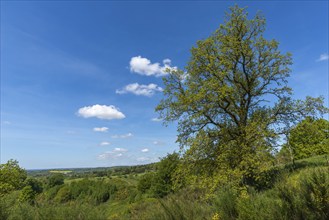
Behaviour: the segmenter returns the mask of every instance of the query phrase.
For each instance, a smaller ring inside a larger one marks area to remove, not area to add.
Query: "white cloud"
[[[143,75],[150,76],[158,76],[156,77],[164,76],[168,74],[166,71],[168,69],[177,69],[177,67],[172,67],[171,64],[171,60],[169,59],[164,59],[163,61],[163,65],[161,65],[158,63],[154,63],[152,64],[150,60],[146,58],[144,58],[140,56],[135,56],[137,57],[132,57],[130,61],[130,71],[133,72]]]
[[[149,149],[145,148],[140,151],[144,153],[150,152],[149,151]]]
[[[116,119],[121,119],[125,118],[125,115],[121,112],[115,106],[111,105],[109,106],[105,105],[101,105],[95,104],[97,105],[83,107],[78,110],[78,115],[81,116],[85,118],[96,117],[96,118],[109,120]]]
[[[156,122],[161,122],[163,120],[159,118],[152,118],[151,121]]]
[[[129,150],[122,148],[114,148],[113,152],[126,152]]]
[[[128,134],[118,135],[113,135],[112,138],[119,138],[124,139],[132,137],[134,135],[131,133],[126,133]]]
[[[108,128],[106,127],[97,127],[93,128],[93,131],[98,132],[107,132],[108,130]]]
[[[105,146],[110,145],[110,143],[106,141],[104,141],[100,143],[100,146]]]
[[[318,63],[320,61],[324,61],[329,60],[329,55],[326,53],[322,54],[321,54],[319,58],[318,60],[317,58]]]
[[[162,88],[157,85],[152,83],[148,85],[141,85],[137,83],[127,84],[123,89],[120,90],[116,90],[116,93],[119,94],[134,93],[132,94],[146,96],[150,97],[154,95],[156,91],[157,92],[162,92],[163,90]]]
[[[121,157],[124,156],[124,152],[125,153],[129,150],[127,150],[123,148],[113,148],[115,149],[111,151],[107,151],[99,155],[98,154],[98,159],[101,160],[112,159],[116,159]]]
[[[164,145],[165,143],[161,141],[153,141],[153,144],[156,145]]]

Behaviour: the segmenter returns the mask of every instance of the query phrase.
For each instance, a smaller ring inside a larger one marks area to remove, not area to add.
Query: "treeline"
[[[66,177],[76,178],[97,177],[113,176],[117,176],[131,174],[138,174],[150,171],[154,171],[155,169],[155,164],[153,163],[151,164],[140,165],[132,166],[108,167],[92,168],[75,168],[61,169],[57,169],[56,172],[60,173],[65,173]],[[28,175],[30,176],[37,177],[47,176],[54,170],[27,170]],[[71,171],[66,173],[65,172],[65,171]]]

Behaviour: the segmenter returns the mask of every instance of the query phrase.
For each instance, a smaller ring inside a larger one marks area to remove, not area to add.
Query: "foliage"
[[[97,181],[86,179],[82,179],[84,180],[71,182],[70,184],[66,184],[58,189],[58,191],[51,197],[49,199],[53,198],[55,202],[62,203],[68,202],[74,200],[79,200],[85,202],[89,202],[96,205],[103,203],[114,197],[114,195],[117,190],[117,186],[113,184],[110,184],[104,181]]]
[[[133,205],[130,210],[131,214],[130,219],[148,219],[167,220],[180,219],[184,220],[195,219],[210,219],[213,212],[211,207],[206,202],[201,200],[202,193],[197,191],[191,191],[186,189],[175,193],[176,194],[169,194],[167,197],[156,200],[147,200]]]
[[[178,153],[172,153],[161,159],[161,160],[157,165],[157,171],[154,173],[148,173],[142,176],[139,181],[137,187],[140,192],[144,193],[148,192],[151,196],[158,197],[163,197],[171,192],[173,192],[173,177],[180,160],[179,155]]]
[[[292,150],[295,159],[300,159],[316,155],[329,154],[329,122],[324,119],[313,120],[315,119],[308,117],[301,122],[295,127],[291,130],[289,137],[289,146]]]
[[[2,164],[0,166],[0,195],[2,195],[6,193],[8,193],[13,190],[21,189],[24,185],[24,180],[26,179],[27,175],[25,170],[20,167],[17,160],[12,160],[12,159],[7,162],[8,163]]]
[[[0,219],[7,219],[120,219],[211,219],[215,220],[224,219],[263,220],[280,219],[284,220],[293,219],[327,219],[329,199],[329,175],[326,158],[323,154],[319,156],[296,161],[294,169],[290,169],[291,164],[273,167],[268,173],[263,173],[265,179],[270,178],[268,187],[262,189],[226,184],[215,191],[213,196],[205,197],[206,191],[187,186],[183,189],[168,194],[162,198],[149,198],[152,192],[151,187],[143,193],[137,191],[138,182],[129,174],[126,179],[122,177],[108,178],[99,178],[79,179],[67,181],[62,185],[57,185],[51,188],[45,188],[42,193],[36,194],[31,185],[26,185],[24,189],[11,192],[0,198]],[[163,168],[159,165],[159,170],[151,174],[155,175]],[[172,163],[164,163],[167,168]],[[180,157],[173,156],[173,161]],[[35,179],[41,181],[42,177]],[[175,173],[176,168],[171,171]],[[31,181],[27,179],[26,183]]]
[[[154,183],[155,173],[147,173],[145,174],[141,177],[140,178],[137,186],[138,190],[142,193],[145,193],[151,188],[153,181]]]
[[[20,192],[20,194],[18,200],[21,202],[26,202],[30,204],[34,204],[35,200],[36,193],[35,192],[32,188],[32,187],[28,185],[29,186],[25,186]]]
[[[35,178],[29,177],[24,181],[24,185],[26,186],[30,186],[33,191],[38,194],[39,192],[40,194],[43,190],[42,182],[39,180]]]
[[[280,184],[277,188],[279,197],[282,202],[282,208],[281,213],[288,219],[327,219],[329,211],[329,176],[327,168],[318,168],[310,171],[306,169],[301,176],[295,181],[290,183]]]
[[[238,191],[232,187],[230,186],[226,186],[217,192],[217,197],[214,198],[215,206],[220,210],[219,212],[219,216],[224,219],[230,220],[231,219],[236,219],[238,215],[237,205],[238,199]]]
[[[106,210],[104,206],[95,207],[88,204],[84,204],[74,203],[70,204],[69,206],[65,204],[41,204],[38,206],[32,206],[26,202],[21,204],[17,205],[12,208],[12,212],[8,219],[27,220],[42,220],[46,219],[67,220],[102,220],[107,219],[107,215]]]
[[[59,173],[54,173],[56,174],[51,174],[51,175],[48,179],[48,187],[53,187],[55,186],[64,184],[64,175]]]
[[[291,55],[280,52],[277,41],[264,39],[265,19],[261,14],[257,14],[254,19],[248,19],[248,13],[242,8],[236,6],[231,8],[231,14],[227,15],[225,22],[209,38],[197,42],[196,47],[191,48],[191,58],[185,70],[169,69],[169,77],[163,79],[165,86],[164,93],[165,97],[156,108],[166,123],[178,120],[178,141],[187,161],[193,164],[192,168],[200,164],[204,178],[221,169],[229,170],[220,175],[235,173],[234,175],[243,177],[242,184],[252,184],[257,177],[258,173],[266,170],[268,166],[265,162],[271,160],[270,154],[276,145],[279,135],[285,133],[290,127],[294,123],[308,115],[320,115],[328,110],[323,105],[323,97],[315,98],[307,97],[305,101],[294,101],[291,97],[291,89],[287,85],[287,78],[290,72],[289,66],[292,62]]]

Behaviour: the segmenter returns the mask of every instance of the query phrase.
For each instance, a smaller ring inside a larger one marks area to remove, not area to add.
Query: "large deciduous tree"
[[[236,6],[231,8],[231,13],[227,14],[225,21],[209,38],[197,42],[196,46],[191,49],[191,58],[185,70],[174,69],[168,70],[170,74],[164,80],[165,87],[164,92],[165,97],[156,108],[165,123],[178,121],[178,141],[185,156],[184,171],[191,167],[195,175],[212,176],[220,170],[230,171],[242,180],[255,179],[255,173],[261,172],[261,168],[269,158],[281,135],[287,133],[292,124],[309,115],[315,116],[326,111],[323,105],[323,98],[315,98],[307,97],[305,101],[296,101],[291,98],[292,90],[287,84],[287,78],[291,71],[289,67],[292,63],[291,54],[280,52],[277,40],[268,40],[264,38],[265,24],[265,18],[259,13],[252,19],[248,19],[248,14],[245,9]]]

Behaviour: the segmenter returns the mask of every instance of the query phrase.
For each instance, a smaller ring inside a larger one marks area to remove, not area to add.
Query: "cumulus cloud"
[[[109,106],[105,105],[101,105],[95,104],[97,105],[83,107],[78,110],[78,115],[85,118],[96,117],[96,118],[109,120],[116,119],[121,119],[125,118],[125,115],[121,112],[115,106],[111,105]]]
[[[125,153],[129,150],[122,148],[115,148],[111,151],[107,151],[99,155],[98,154],[98,159],[101,160],[112,159],[116,159],[121,157],[124,156],[124,152]]]
[[[124,139],[132,137],[134,135],[131,133],[126,133],[128,134],[118,135],[113,135],[112,138],[119,138]]]
[[[147,148],[145,148],[140,151],[144,153],[150,152],[149,151],[149,149]]]
[[[104,141],[100,143],[100,146],[105,146],[110,145],[110,143],[106,141]]]
[[[321,54],[319,58],[318,60],[317,58],[318,63],[320,61],[324,61],[329,60],[329,55],[326,53],[322,54]]]
[[[159,118],[152,118],[151,121],[156,122],[161,122],[163,120]]]
[[[152,83],[148,85],[141,85],[137,83],[127,84],[123,89],[119,90],[116,90],[117,95],[118,94],[122,94],[131,93],[137,95],[147,96],[150,97],[154,95],[156,91],[157,92],[162,92],[163,90],[162,88],[157,85]]]
[[[151,63],[151,61],[149,59],[141,57],[142,56],[135,56],[137,57],[132,57],[130,61],[130,71],[133,72],[143,75],[150,76],[158,76],[156,77],[164,76],[168,74],[166,71],[168,69],[176,69],[178,68],[174,66],[173,68],[171,65],[171,60],[169,59],[164,59],[163,61],[163,65],[160,65],[160,63]]]
[[[97,127],[93,128],[93,131],[98,132],[107,132],[108,130],[108,128],[106,127]]]

